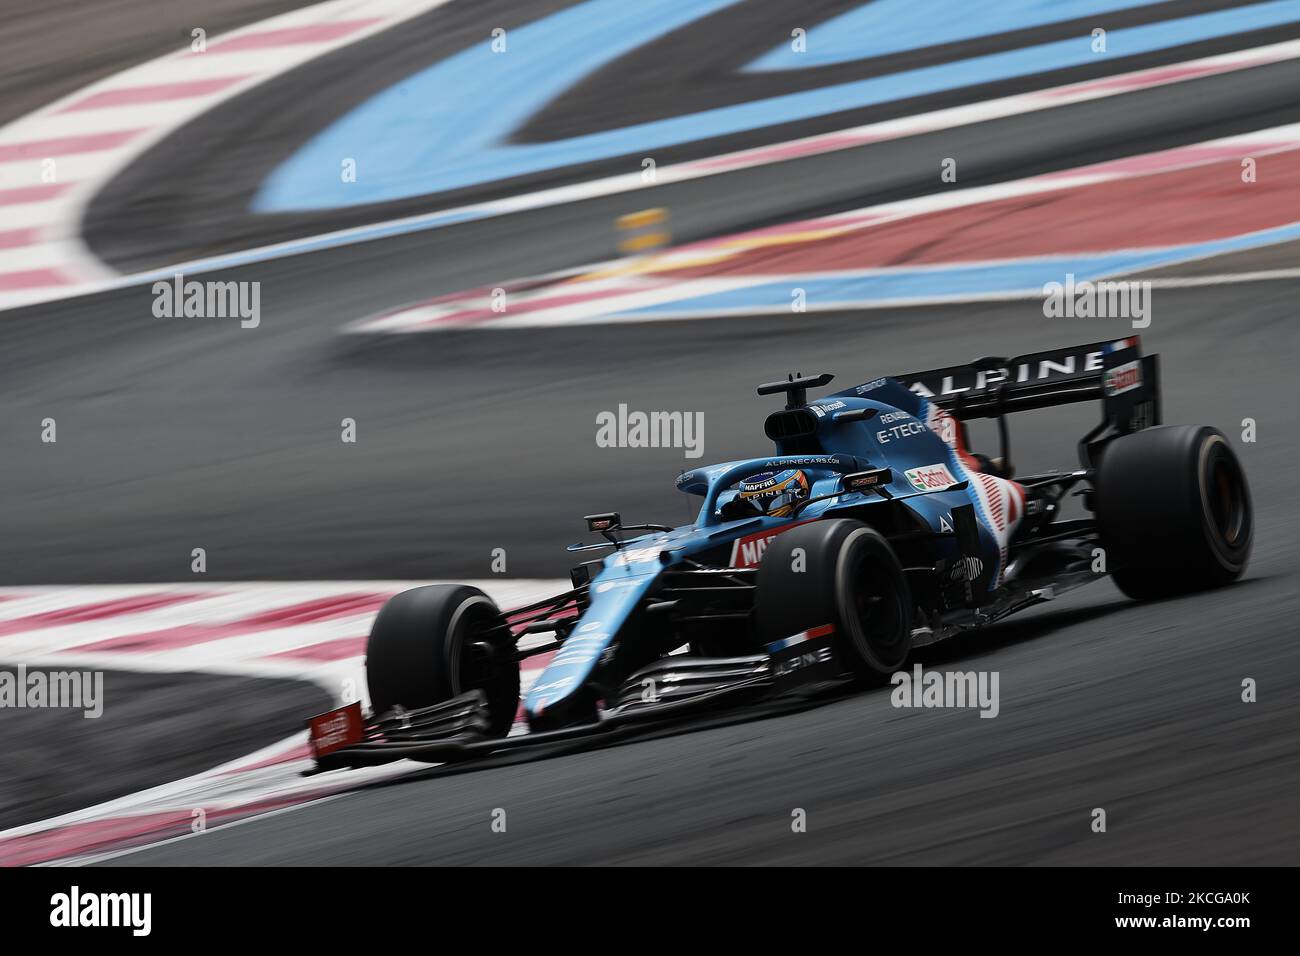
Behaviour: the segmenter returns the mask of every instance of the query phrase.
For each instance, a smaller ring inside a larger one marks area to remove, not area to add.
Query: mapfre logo
[[[770,541],[779,534],[799,524],[804,524],[809,522],[799,522],[792,524],[742,537],[734,542],[729,566],[742,568],[755,567],[760,563]]]
[[[910,483],[919,490],[924,491],[940,490],[955,484],[956,480],[944,463],[937,463],[906,470],[905,474]]]

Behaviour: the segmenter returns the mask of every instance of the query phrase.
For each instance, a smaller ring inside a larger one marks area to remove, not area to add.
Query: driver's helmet
[[[743,479],[739,484],[738,498],[752,504],[760,511],[770,516],[783,517],[791,515],[795,505],[809,496],[810,484],[804,472],[798,469],[789,469],[778,472],[762,472]]]

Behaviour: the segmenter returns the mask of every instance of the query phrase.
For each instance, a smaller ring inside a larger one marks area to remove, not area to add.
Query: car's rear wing
[[[1080,456],[1086,467],[1094,456],[1090,452],[1110,438],[1161,423],[1157,354],[1141,356],[1139,335],[1125,338],[1027,354],[1008,359],[985,358],[969,364],[894,376],[890,376],[960,419],[1001,418],[1006,414],[1099,399],[1103,407],[1103,421],[1080,441]]]

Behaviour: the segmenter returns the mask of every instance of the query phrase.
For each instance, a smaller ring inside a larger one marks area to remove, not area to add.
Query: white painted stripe
[[[47,268],[56,268],[61,259],[63,243],[55,242],[44,242],[36,244],[0,250],[0,274],[14,272]],[[17,226],[4,221],[2,226],[6,229]]]
[[[144,132],[119,147],[95,152],[56,157],[60,181],[76,184],[71,190],[40,203],[0,207],[0,218],[19,227],[35,215],[62,244],[46,248],[47,257],[26,259],[29,268],[50,268],[79,280],[75,285],[30,290],[0,291],[0,310],[80,294],[116,282],[116,273],[93,256],[81,238],[81,222],[91,198],[126,165],[183,124],[216,105],[324,53],[358,41],[442,5],[450,0],[329,0],[208,39],[208,52],[194,53],[186,48],[105,78],[0,128],[0,147],[96,133],[140,129]],[[64,113],[63,108],[99,93],[139,86],[179,82],[247,74],[247,79],[218,91],[193,98]],[[374,18],[377,22],[335,39],[309,43],[296,43],[241,52],[221,53],[214,48],[231,39],[278,29]],[[20,181],[39,182],[41,163],[14,161]],[[11,183],[7,175],[0,177],[0,183]],[[6,265],[0,272],[20,270]]]
[[[109,161],[101,153],[85,153],[54,157],[53,176],[52,181],[48,181],[47,168],[42,159],[8,161],[0,163],[0,189],[10,189],[84,181],[100,176],[109,165]],[[55,203],[47,200],[43,203],[47,208],[47,220],[62,222],[58,217]],[[0,220],[8,225],[10,218],[7,211],[14,207],[0,207]]]
[[[1300,268],[1271,270],[1234,274],[1220,274],[1200,276],[1150,278],[1143,281],[1150,281],[1153,288],[1186,288],[1211,285],[1283,280],[1300,278]],[[1201,257],[1193,261],[1212,257]]]

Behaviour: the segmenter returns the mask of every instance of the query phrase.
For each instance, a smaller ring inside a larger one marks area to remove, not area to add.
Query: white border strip
[[[185,48],[117,73],[86,86],[0,128],[0,148],[74,137],[135,131],[135,135],[114,148],[47,157],[34,156],[0,163],[0,188],[11,189],[70,183],[72,188],[51,198],[0,207],[0,220],[6,229],[39,229],[39,242],[0,251],[0,274],[48,268],[72,280],[70,285],[0,292],[0,309],[75,296],[115,285],[118,275],[93,255],[81,236],[84,214],[94,196],[128,165],[167,136],[215,106],[322,55],[359,41],[447,3],[451,0],[330,0],[205,39],[206,52],[198,53]],[[201,95],[66,111],[67,107],[93,96],[149,86],[167,86],[240,76],[240,81]],[[219,47],[241,38],[271,31],[318,27],[364,20],[376,21],[337,36],[227,52]],[[46,182],[46,160],[54,160],[54,183]]]
[[[335,637],[328,621],[259,631],[240,659],[213,657],[195,663],[182,648],[149,653],[105,652],[89,657],[67,649],[60,632],[79,627],[88,641],[103,637],[98,619],[66,624],[64,619],[32,619],[32,615],[68,610],[132,596],[193,593],[207,595],[203,600],[115,616],[115,628],[127,632],[158,627],[162,616],[170,627],[185,622],[220,624],[242,614],[264,612],[268,601],[277,607],[349,594],[395,592],[437,581],[324,581],[320,582],[119,585],[0,587],[0,623],[30,620],[30,628],[5,636],[1,641],[32,639],[21,661],[5,652],[4,665],[26,664],[54,669],[98,668],[120,671],[197,671],[269,676],[259,664],[260,655],[280,650],[274,638],[278,630],[307,627],[320,630],[322,641]],[[310,759],[295,759],[256,766],[306,744],[306,733],[302,731],[250,754],[187,777],[108,802],[0,831],[0,866],[17,857],[6,843],[48,835],[52,840],[66,829],[99,822],[124,821],[166,813],[189,813],[195,809],[235,813],[270,800],[289,800],[294,806],[268,811],[276,813],[429,766],[408,761],[302,778]],[[350,677],[364,697],[364,668],[361,656],[335,661],[290,660],[275,676],[294,677],[319,683],[337,698],[342,678]],[[465,581],[489,593],[505,611],[569,589],[563,580],[498,578]],[[90,850],[63,856],[52,853],[40,863],[82,862],[141,849],[129,835]],[[354,614],[349,633],[368,630],[375,610]],[[524,683],[535,679],[541,670],[535,666],[523,672]],[[215,830],[248,818],[214,824],[208,829]]]

